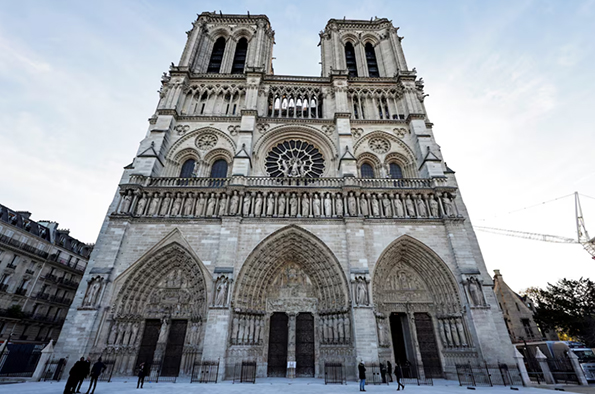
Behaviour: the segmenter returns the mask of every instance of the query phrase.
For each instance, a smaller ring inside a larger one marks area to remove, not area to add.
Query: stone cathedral
[[[229,15],[204,12],[193,23],[179,62],[162,75],[158,103],[136,155],[124,172],[85,273],[85,285],[81,286],[71,307],[56,349],[58,355],[69,356],[69,365],[82,355],[113,360],[113,375],[132,375],[142,361],[163,376],[188,376],[197,361],[218,360],[220,378],[230,378],[235,364],[248,360],[256,361],[258,377],[285,376],[294,361],[296,376],[323,377],[325,363],[342,363],[349,377],[355,377],[358,361],[418,364],[426,375],[452,378],[456,363],[513,363],[512,346],[453,171],[446,166],[425,109],[423,80],[407,65],[397,28],[388,19],[358,20],[331,19],[320,33],[321,77],[274,75],[272,64],[274,32],[266,15]]]

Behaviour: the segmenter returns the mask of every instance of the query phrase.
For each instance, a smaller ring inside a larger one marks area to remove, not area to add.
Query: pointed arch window
[[[365,46],[365,50],[366,60],[368,68],[368,71],[369,77],[379,77],[379,73],[377,61],[375,53],[374,47],[371,43],[367,43]]]
[[[354,47],[353,47],[352,43],[348,42],[347,42],[345,46],[345,52],[346,64],[349,75],[349,76],[356,77],[358,77],[356,60]]]
[[[227,178],[228,164],[224,159],[219,159],[214,162],[211,169],[210,177],[213,178]]]
[[[219,73],[221,66],[226,43],[224,37],[219,37],[214,44],[209,64],[207,69],[207,73]]]
[[[361,166],[360,170],[361,174],[361,178],[375,178],[374,170],[372,166],[371,165],[367,163],[363,163]]]
[[[232,74],[239,74],[244,72],[245,63],[247,54],[248,42],[246,38],[241,38],[237,43],[233,62],[232,69]]]
[[[397,164],[395,163],[390,163],[389,165],[390,177],[393,179],[399,179],[403,178],[402,171],[401,167]]]
[[[196,163],[197,162],[193,159],[189,159],[184,162],[184,163],[181,170],[180,175],[181,178],[188,178],[192,177]]]

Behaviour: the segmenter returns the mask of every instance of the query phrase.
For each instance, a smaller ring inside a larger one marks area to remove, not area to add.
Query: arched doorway
[[[257,360],[259,376],[286,376],[288,362],[295,362],[296,376],[319,376],[325,361],[352,362],[352,326],[348,292],[348,283],[339,262],[327,246],[314,235],[297,226],[289,226],[274,233],[261,242],[247,258],[238,276],[233,297],[234,309],[228,360],[251,357]]]
[[[195,359],[199,358],[202,349],[203,323],[206,318],[206,307],[207,283],[199,262],[188,250],[177,242],[173,242],[147,255],[124,272],[115,282],[117,298],[113,302],[113,311],[105,325],[105,333],[102,353],[105,360],[113,364],[113,372],[116,376],[133,374],[140,363],[144,362],[150,366],[151,373],[166,376],[188,375]]]
[[[423,374],[430,377],[442,377],[446,367],[463,353],[466,357],[475,357],[471,344],[471,340],[464,318],[458,287],[451,271],[447,266],[429,247],[409,236],[402,236],[387,247],[378,260],[372,281],[372,289],[377,312],[377,324],[380,348],[378,356],[382,359],[393,359],[404,368],[404,375]]]

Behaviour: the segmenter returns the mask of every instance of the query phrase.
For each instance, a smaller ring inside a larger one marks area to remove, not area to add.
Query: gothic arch
[[[266,174],[265,159],[270,150],[278,144],[284,141],[294,139],[298,139],[309,142],[319,149],[323,156],[325,161],[325,168],[322,176],[328,176],[330,170],[335,167],[330,164],[338,157],[338,152],[335,145],[329,136],[324,134],[319,130],[313,127],[301,125],[300,126],[290,125],[283,125],[274,128],[258,139],[254,145],[253,151],[259,160],[261,174]]]
[[[209,274],[194,254],[176,240],[163,246],[154,248],[115,279],[115,285],[117,297],[113,303],[113,311],[115,316],[121,318],[161,318],[165,313],[175,318],[205,319],[209,284]],[[161,301],[164,297],[171,300],[178,299],[177,303],[168,304]],[[152,308],[161,303],[159,309]]]
[[[233,305],[236,310],[266,312],[267,295],[271,290],[273,282],[286,264],[297,264],[309,278],[312,282],[318,301],[318,312],[344,311],[348,309],[349,297],[348,283],[340,264],[330,249],[317,237],[311,233],[295,225],[291,225],[275,232],[259,243],[246,259],[238,276],[233,297]]]
[[[362,36],[361,41],[364,46],[369,42],[370,43],[375,47],[380,43],[380,40],[377,35],[374,34],[370,32],[367,32]]]
[[[189,148],[195,149],[196,147],[194,141],[200,134],[210,133],[215,134],[218,140],[216,144],[213,148],[220,148],[225,147],[226,143],[229,145],[226,148],[232,151],[236,151],[236,145],[232,138],[220,130],[212,127],[205,127],[193,130],[187,133],[175,142],[171,147],[166,155],[166,159],[173,160],[177,157],[179,152]]]
[[[426,311],[433,312],[439,317],[462,313],[461,302],[458,285],[452,272],[443,260],[425,244],[408,235],[403,235],[388,246],[379,257],[375,266],[372,281],[372,291],[376,308],[382,313],[391,312],[395,305],[413,305],[417,304]]]

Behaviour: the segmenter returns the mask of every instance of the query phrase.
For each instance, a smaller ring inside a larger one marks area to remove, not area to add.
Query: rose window
[[[201,136],[196,139],[196,146],[201,150],[208,150],[212,148],[217,144],[218,138],[216,135],[208,133]]]
[[[289,140],[281,143],[274,147],[268,154],[265,163],[266,170],[271,177],[292,177],[315,178],[322,176],[325,166],[323,157],[319,150],[309,143],[304,141],[296,140]]]
[[[387,139],[379,137],[375,137],[377,138],[371,138],[368,143],[369,146],[371,150],[375,152],[380,154],[388,152],[390,148],[390,143]]]

